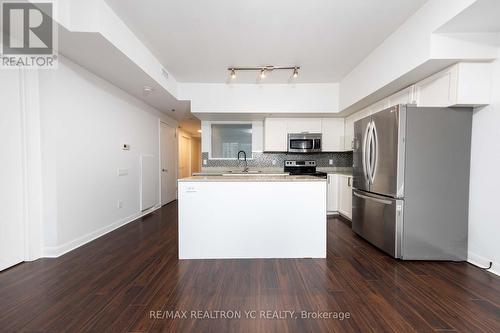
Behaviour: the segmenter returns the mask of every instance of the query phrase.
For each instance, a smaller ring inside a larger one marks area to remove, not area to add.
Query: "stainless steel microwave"
[[[287,147],[288,152],[293,153],[307,153],[322,152],[322,134],[318,133],[299,133],[295,134],[293,133],[288,134]]]

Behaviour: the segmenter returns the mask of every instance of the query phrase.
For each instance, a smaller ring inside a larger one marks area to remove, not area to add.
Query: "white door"
[[[1,204],[0,215],[0,271],[24,261],[24,235],[23,192],[23,162],[21,108],[19,92],[19,72],[15,70],[5,70],[0,75],[0,100],[2,104],[0,112],[0,139],[2,143],[0,150],[1,161],[0,166],[0,200]]]
[[[176,176],[176,129],[162,122],[161,125],[161,204],[164,205],[176,199],[176,192],[177,191]]]

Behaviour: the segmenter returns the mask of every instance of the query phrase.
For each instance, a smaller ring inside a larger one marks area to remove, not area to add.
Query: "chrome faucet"
[[[240,152],[239,150],[237,157],[238,161],[240,161],[240,154],[243,153],[244,157],[245,166],[243,170],[243,172],[248,172],[249,169],[248,166],[246,152],[242,150]]]

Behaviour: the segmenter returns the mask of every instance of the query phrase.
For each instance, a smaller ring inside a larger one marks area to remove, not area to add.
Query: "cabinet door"
[[[354,128],[354,123],[359,120],[365,117],[370,115],[375,108],[372,105],[355,113],[345,119],[344,145],[344,150],[353,150]],[[376,103],[377,105],[380,103]]]
[[[299,118],[295,119],[287,119],[287,133],[321,133],[321,119]]]
[[[326,118],[322,120],[322,150],[327,152],[344,151],[344,118]]]
[[[389,99],[387,98],[384,99],[379,101],[371,105],[367,108],[369,112],[365,112],[365,116],[367,116],[367,115],[371,115],[381,111],[389,107]],[[364,116],[362,117],[358,118],[361,119],[364,117]]]
[[[457,97],[456,88],[458,80],[458,65],[453,66],[435,74],[417,83],[415,86],[416,101],[418,106],[439,107],[446,107],[455,104]]]
[[[329,174],[327,180],[327,211],[330,212],[338,212],[339,208],[339,176],[335,174]]]
[[[410,86],[392,95],[387,98],[387,106],[389,107],[400,104],[409,104],[414,103],[415,98],[414,97],[413,90],[414,92],[414,86]]]
[[[352,218],[352,176],[341,176],[339,181],[340,185],[339,184],[340,189],[339,212],[346,217],[350,219]]]
[[[356,115],[355,114],[345,118],[344,133],[344,150],[353,150],[354,129],[354,123],[356,119]]]
[[[274,118],[266,118],[264,126],[265,126],[264,133],[264,150],[274,152],[287,152],[287,123],[286,119]]]

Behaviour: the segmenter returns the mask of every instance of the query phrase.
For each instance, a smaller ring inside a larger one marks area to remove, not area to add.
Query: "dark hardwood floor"
[[[177,204],[173,203],[152,214],[119,229],[57,259],[44,259],[22,264],[0,273],[0,332],[30,331],[43,332],[143,332],[147,331],[190,332],[345,332],[421,332],[444,331],[475,332],[500,332],[500,278],[465,263],[402,262],[391,259],[352,233],[349,227],[337,217],[328,220],[328,259],[208,260],[178,261],[177,256]],[[330,316],[350,315],[343,319],[301,319],[301,311],[331,312]],[[196,316],[236,316],[241,309],[242,319],[191,319],[191,311],[211,311]],[[295,311],[297,318],[275,319],[270,317],[286,313],[260,312],[267,311]],[[171,314],[181,316],[186,311],[187,318],[165,318]],[[258,318],[246,318],[244,311],[256,311],[247,313]]]

